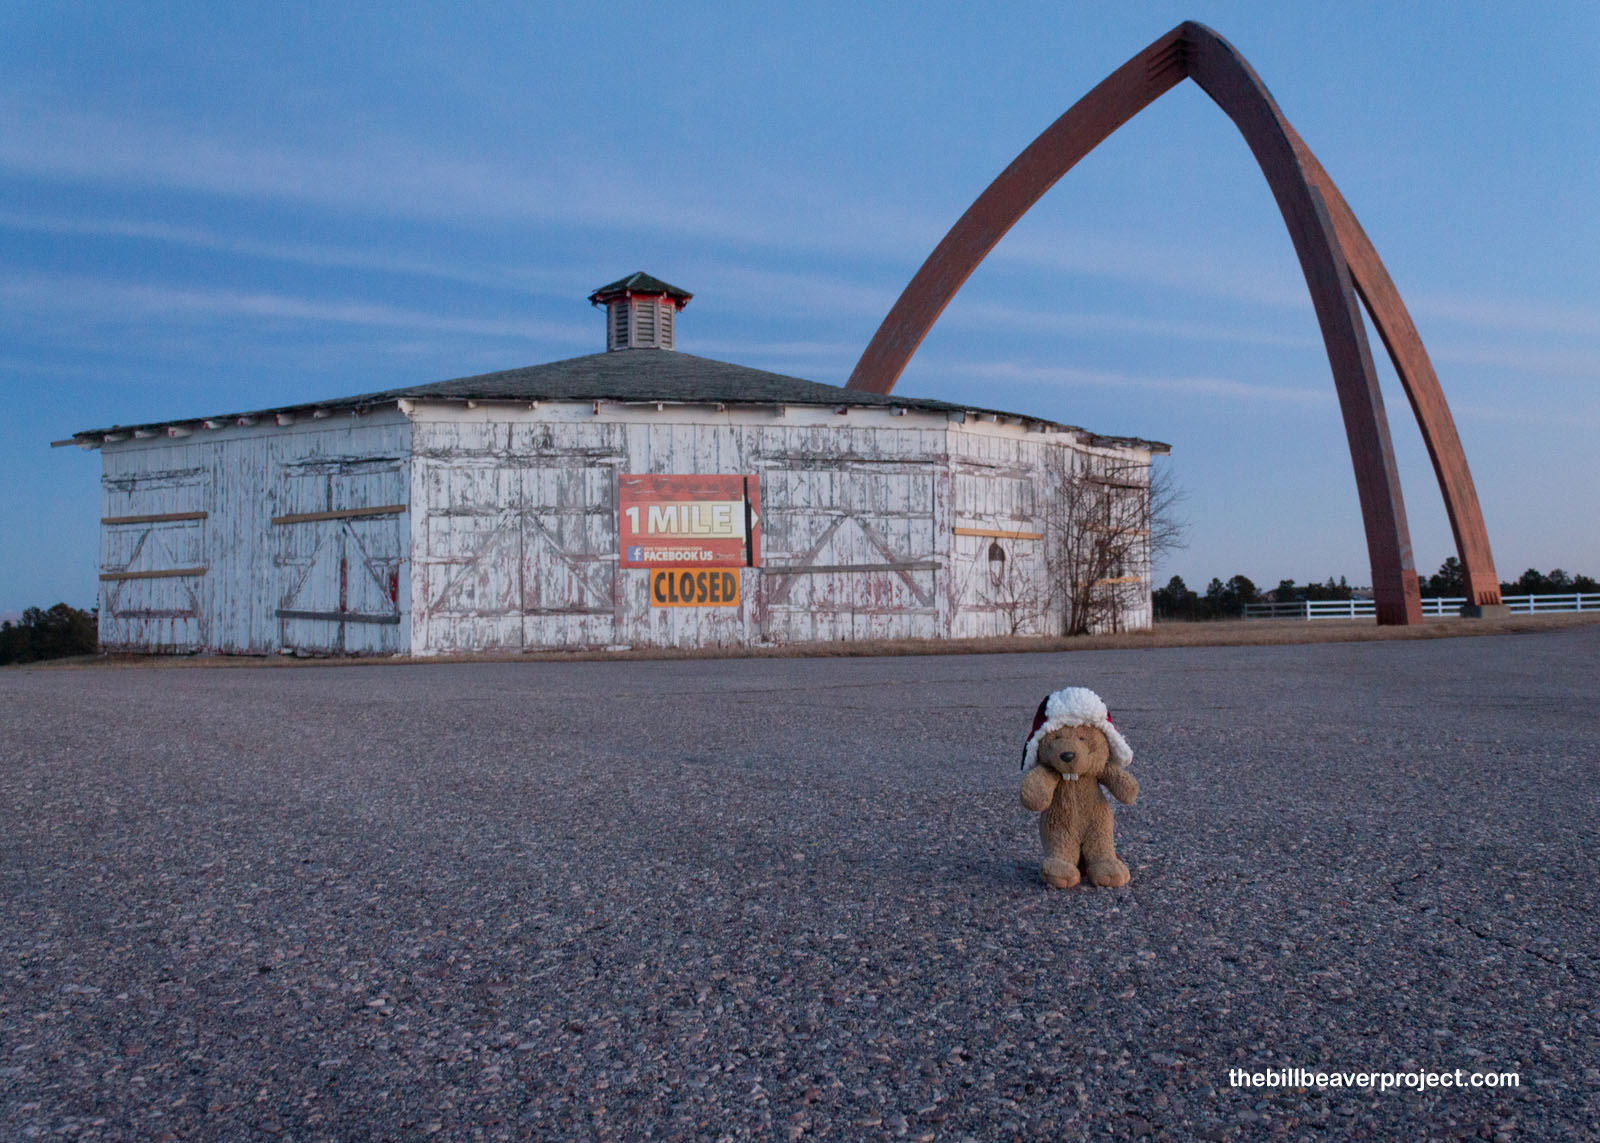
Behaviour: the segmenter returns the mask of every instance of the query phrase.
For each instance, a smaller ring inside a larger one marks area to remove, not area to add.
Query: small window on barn
[[[611,348],[626,348],[629,344],[629,306],[625,301],[611,306],[612,327],[611,332]]]
[[[992,541],[988,551],[989,566],[991,578],[995,583],[999,583],[1004,577],[1005,567],[1007,556],[1004,548],[997,542]]]

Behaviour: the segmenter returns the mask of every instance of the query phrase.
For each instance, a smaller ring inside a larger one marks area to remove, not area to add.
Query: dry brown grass
[[[436,663],[798,657],[858,657],[900,655],[997,654],[1210,646],[1254,646],[1429,639],[1531,634],[1600,624],[1600,612],[1513,616],[1503,619],[1431,619],[1416,627],[1380,627],[1372,620],[1312,620],[1175,622],[1123,634],[1070,637],[1019,636],[953,640],[914,639],[695,649],[637,648],[622,650],[499,652],[437,656],[324,657],[106,654],[24,665],[13,669],[69,669],[95,666],[187,668],[426,664]]]

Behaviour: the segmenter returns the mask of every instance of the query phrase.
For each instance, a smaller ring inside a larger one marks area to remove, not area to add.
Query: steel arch
[[[1288,122],[1253,69],[1226,40],[1202,24],[1186,22],[1157,40],[1110,75],[1035,139],[985,190],[931,253],[883,321],[851,374],[848,388],[889,393],[911,357],[947,304],[997,242],[1055,182],[1120,126],[1185,78],[1193,79],[1236,124],[1266,177],[1288,230],[1305,276],[1332,370],[1352,457],[1367,540],[1379,624],[1421,623],[1420,595],[1398,473],[1377,376],[1359,307],[1363,302],[1396,367],[1434,465],[1466,578],[1469,608],[1500,605],[1500,591],[1475,489],[1442,389],[1408,312],[1378,255],[1336,186]]]

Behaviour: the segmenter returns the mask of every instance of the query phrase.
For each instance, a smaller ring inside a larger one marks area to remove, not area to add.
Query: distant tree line
[[[1155,617],[1159,620],[1205,620],[1241,616],[1245,604],[1259,602],[1261,594],[1253,582],[1243,575],[1235,575],[1226,582],[1213,577],[1203,596],[1189,589],[1180,576],[1173,576],[1165,587],[1156,589],[1152,594]]]
[[[1534,568],[1528,568],[1516,581],[1501,581],[1500,586],[1502,595],[1523,595],[1589,593],[1600,592],[1600,582],[1589,576],[1581,574],[1573,575],[1559,568],[1543,573]],[[1447,558],[1436,573],[1422,582],[1422,595],[1432,597],[1459,597],[1465,595],[1465,581],[1461,564],[1456,556]]]
[[[1155,618],[1167,620],[1203,620],[1241,617],[1246,605],[1261,602],[1292,602],[1306,600],[1347,600],[1353,598],[1354,590],[1342,576],[1336,581],[1330,576],[1326,582],[1300,585],[1289,579],[1282,580],[1275,589],[1263,593],[1247,576],[1235,575],[1225,582],[1213,577],[1203,595],[1188,588],[1181,577],[1173,576],[1165,587],[1157,589],[1152,593]]]
[[[24,611],[20,623],[0,622],[0,665],[27,662],[94,653],[98,650],[97,621],[96,612],[79,610],[63,602],[46,609],[30,608]]]
[[[1151,593],[1155,616],[1159,620],[1204,620],[1241,617],[1247,603],[1350,600],[1356,593],[1343,576],[1336,581],[1330,576],[1325,582],[1300,585],[1289,579],[1281,580],[1276,588],[1262,593],[1249,578],[1237,574],[1225,582],[1213,577],[1203,595],[1189,589],[1181,577],[1173,576],[1166,586]],[[1500,583],[1502,595],[1590,593],[1600,592],[1600,583],[1587,575],[1572,575],[1558,568],[1544,574],[1530,567],[1518,580]],[[1421,581],[1422,595],[1429,597],[1464,597],[1465,583],[1459,559],[1450,556],[1435,574]]]

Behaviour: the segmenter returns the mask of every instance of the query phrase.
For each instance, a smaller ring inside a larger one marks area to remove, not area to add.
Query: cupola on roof
[[[615,296],[621,294],[668,296],[676,300],[679,310],[692,298],[692,294],[641,271],[636,272],[593,291],[589,296],[590,303],[599,304],[607,302]]]
[[[675,349],[675,315],[692,299],[692,294],[643,272],[639,271],[593,291],[589,296],[590,304],[607,306],[607,351],[646,348]]]

